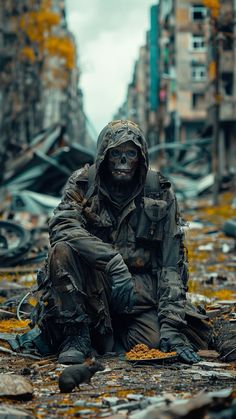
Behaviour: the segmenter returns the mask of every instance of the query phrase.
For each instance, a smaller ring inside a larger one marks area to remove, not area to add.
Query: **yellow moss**
[[[212,292],[213,296],[220,300],[228,300],[235,299],[235,296],[236,292],[231,290],[225,289],[221,289],[223,290],[214,291]]]
[[[6,297],[0,297],[0,304],[4,302],[6,299]]]
[[[4,320],[0,321],[0,332],[5,333],[10,333],[19,331],[20,332],[25,329],[28,329],[29,320],[25,320],[21,321],[14,319],[10,320]]]
[[[236,291],[234,290],[224,289],[216,290],[214,289],[214,285],[206,285],[196,280],[189,280],[188,287],[189,294],[190,293],[194,293],[198,294],[198,293],[210,298],[215,298],[221,300],[228,300],[235,299],[236,297]]]
[[[34,63],[35,61],[35,54],[33,49],[29,47],[24,47],[21,52],[22,53],[22,57],[28,60],[29,62]]]

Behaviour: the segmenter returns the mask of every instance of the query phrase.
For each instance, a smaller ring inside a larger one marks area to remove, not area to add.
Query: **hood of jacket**
[[[106,156],[109,150],[122,144],[128,141],[133,142],[138,148],[140,152],[140,157],[138,169],[137,186],[133,194],[130,198],[132,199],[141,192],[144,186],[149,163],[148,158],[147,143],[144,135],[138,125],[131,121],[127,120],[117,120],[109,123],[105,126],[99,135],[97,143],[97,150],[95,164],[96,172],[95,181],[101,193],[108,195],[105,191],[101,181],[101,175],[107,170],[106,165]]]

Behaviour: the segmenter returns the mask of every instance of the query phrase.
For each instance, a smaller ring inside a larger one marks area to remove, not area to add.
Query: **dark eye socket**
[[[115,158],[119,157],[121,153],[120,150],[116,149],[111,149],[110,152],[110,156]]]
[[[127,152],[127,156],[130,158],[136,158],[138,154],[138,151],[136,150],[128,150]]]

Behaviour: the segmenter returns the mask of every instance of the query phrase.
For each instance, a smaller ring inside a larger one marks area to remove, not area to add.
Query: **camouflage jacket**
[[[66,185],[61,202],[54,212],[54,215],[50,221],[49,228],[51,246],[60,241],[65,241],[80,254],[83,259],[97,270],[105,272],[106,266],[113,257],[119,253],[134,278],[136,293],[139,297],[136,310],[144,310],[156,305],[158,312],[159,322],[167,327],[180,329],[185,324],[186,280],[182,273],[185,263],[183,249],[183,233],[175,195],[166,179],[157,174],[158,192],[154,195],[145,191],[145,184],[148,170],[148,159],[146,142],[143,136],[139,131],[136,135],[130,134],[130,139],[139,147],[141,155],[139,181],[138,186],[135,191],[124,204],[116,217],[112,215],[111,209],[113,205],[112,199],[101,181],[100,174],[108,149],[122,142],[118,140],[112,126],[101,134],[98,140],[98,149],[95,166],[95,177],[92,187],[88,189],[89,166],[88,165],[72,174]]]

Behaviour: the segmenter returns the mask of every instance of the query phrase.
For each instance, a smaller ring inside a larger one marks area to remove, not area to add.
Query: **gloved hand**
[[[134,288],[132,276],[129,271],[120,254],[118,254],[110,260],[106,267],[106,272],[111,279],[112,291],[111,302],[111,306],[114,312],[118,313],[122,313],[131,311],[133,307],[134,303]]]
[[[192,364],[193,363],[199,362],[202,360],[201,359],[196,353],[191,346],[184,343],[182,345],[180,344],[176,345],[178,346],[171,345],[169,340],[164,338],[160,340],[160,349],[162,352],[175,351],[176,351],[178,356],[180,360],[186,363]]]

